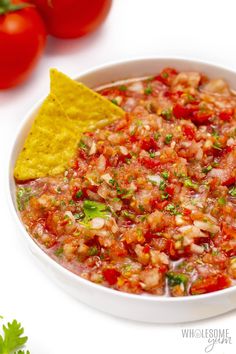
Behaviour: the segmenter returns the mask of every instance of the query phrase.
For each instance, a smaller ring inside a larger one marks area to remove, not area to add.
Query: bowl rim
[[[15,184],[14,178],[12,174],[12,167],[13,155],[19,139],[26,124],[35,113],[42,103],[46,96],[43,96],[27,111],[19,125],[18,125],[8,152],[7,161],[8,161],[7,168],[6,182],[7,200],[9,207],[22,236],[31,248],[31,252],[37,255],[45,264],[49,263],[50,266],[60,273],[69,278],[79,286],[83,285],[95,291],[120,298],[143,302],[164,303],[173,303],[194,302],[207,300],[221,297],[225,295],[229,295],[236,292],[236,285],[220,290],[204,294],[177,297],[173,297],[162,295],[134,294],[116,290],[93,282],[85,279],[69,270],[52,258],[43,250],[39,246],[32,238],[25,228],[23,223],[20,218],[14,205],[14,201],[11,191],[11,181]],[[95,74],[99,71],[113,68],[114,67],[122,65],[146,62],[155,60],[157,61],[172,61],[178,63],[194,64],[199,65],[208,66],[215,70],[221,70],[231,74],[236,75],[236,71],[220,65],[206,61],[178,56],[174,57],[170,56],[161,57],[157,56],[143,56],[122,60],[105,62],[105,64],[94,66],[89,69],[83,71],[73,79],[77,81],[84,78],[85,76]]]

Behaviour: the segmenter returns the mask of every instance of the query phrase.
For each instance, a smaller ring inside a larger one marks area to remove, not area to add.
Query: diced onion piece
[[[111,175],[108,173],[103,175],[102,174],[101,179],[103,179],[108,185],[112,179]]]
[[[227,171],[223,170],[224,169],[219,169],[213,168],[208,174],[208,176],[213,177],[217,177],[222,181],[226,180],[227,179],[227,175],[228,175]]]
[[[196,254],[202,254],[204,251],[204,247],[193,243],[190,247],[192,252]]]
[[[99,171],[104,171],[106,166],[106,160],[104,156],[105,155],[100,155],[100,156],[97,161],[97,166]]]
[[[176,225],[181,226],[179,225],[184,225],[185,224],[185,220],[183,219],[182,215],[176,215],[175,218]]]
[[[119,148],[122,154],[126,156],[127,154],[128,156],[128,151],[126,147],[122,146],[119,147]]]
[[[89,153],[89,155],[91,155],[95,154],[97,149],[96,144],[93,140]]]
[[[206,222],[195,220],[194,223],[194,225],[200,229],[200,230],[207,231],[211,233],[216,233],[220,231],[220,230],[219,226],[216,225],[212,223],[208,222]]]
[[[143,85],[142,82],[138,81],[136,82],[135,82],[129,86],[129,89],[130,91],[142,93],[143,89]]]
[[[99,229],[103,228],[104,224],[105,224],[105,220],[103,218],[97,217],[93,219],[92,219],[90,223],[91,228],[94,229]]]
[[[154,182],[158,185],[160,185],[161,179],[160,175],[148,175],[147,178],[148,176],[148,180],[151,180],[149,181]]]

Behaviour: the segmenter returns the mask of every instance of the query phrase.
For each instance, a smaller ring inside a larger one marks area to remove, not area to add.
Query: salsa
[[[124,81],[100,88],[98,92],[126,111],[125,117],[103,128],[84,134],[79,142],[76,155],[65,173],[52,177],[41,178],[17,184],[17,203],[24,225],[31,236],[48,255],[63,266],[87,280],[121,291],[137,294],[149,293],[154,295],[183,296],[203,294],[223,289],[234,285],[236,276],[236,94],[223,79],[209,79],[203,74],[196,72],[178,72],[172,68],[166,68],[160,73],[151,77]]]

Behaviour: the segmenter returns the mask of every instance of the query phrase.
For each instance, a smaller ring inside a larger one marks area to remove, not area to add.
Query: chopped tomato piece
[[[192,116],[192,109],[186,106],[182,105],[178,103],[173,107],[173,113],[176,118],[180,119],[184,118],[183,119],[191,118]]]
[[[148,139],[146,138],[141,141],[141,149],[148,151],[151,150],[156,150],[158,146],[156,141],[155,141],[153,137],[151,137]]]
[[[182,128],[184,134],[188,139],[193,140],[195,137],[195,131],[193,127],[189,125],[184,125]]]
[[[215,291],[221,290],[230,286],[231,282],[228,276],[224,274],[219,274],[215,275],[209,276],[205,278],[200,278],[198,279],[191,285],[190,292],[193,295],[208,293]]]
[[[146,244],[143,249],[144,254],[145,253],[149,253],[149,252],[151,248],[148,244]]]
[[[227,109],[222,111],[221,111],[219,115],[219,118],[224,121],[228,122],[232,120],[233,116],[233,109]]]
[[[229,186],[235,183],[236,181],[236,177],[232,177],[234,176],[230,177],[226,180],[222,182],[222,185],[225,186]]]
[[[115,269],[112,269],[108,268],[103,271],[103,275],[106,281],[111,285],[113,285],[117,283],[117,280],[120,275],[120,272]]]
[[[147,168],[152,169],[156,168],[160,166],[160,161],[154,158],[151,158],[145,157],[140,159],[141,164]]]
[[[154,80],[157,80],[168,86],[170,85],[173,79],[178,73],[175,69],[171,68],[166,68],[158,75],[154,77]]]
[[[191,119],[195,124],[197,124],[201,125],[209,123],[209,121],[212,116],[212,112],[205,111],[201,111],[199,110],[194,112],[193,111],[193,115]]]

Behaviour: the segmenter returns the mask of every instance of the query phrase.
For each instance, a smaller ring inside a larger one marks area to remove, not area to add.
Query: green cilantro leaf
[[[229,194],[234,197],[236,197],[236,187],[235,186],[233,187],[229,190]]]
[[[170,108],[162,110],[161,115],[164,119],[169,120],[171,119],[172,115],[172,110],[173,109]]]
[[[171,271],[166,274],[168,281],[168,285],[171,287],[182,284],[186,287],[188,281],[188,277],[184,274],[179,273],[175,273]]]
[[[215,149],[221,151],[222,149],[222,145],[217,141],[211,146]]]
[[[31,197],[33,196],[31,188],[27,187],[19,187],[17,190],[17,198],[16,196],[18,209],[20,211],[23,211],[25,208]]]
[[[110,101],[114,104],[118,106],[118,102],[117,99],[111,99]]]
[[[172,204],[168,204],[165,209],[165,210],[170,212],[171,215],[179,215],[180,213],[177,209],[177,207],[176,206]]]
[[[186,178],[184,182],[184,186],[188,188],[197,189],[198,187],[199,186],[190,179],[191,178]]]
[[[152,89],[151,86],[147,86],[144,91],[145,94],[148,95],[152,93]]]
[[[221,205],[225,205],[226,203],[226,199],[224,197],[220,197],[219,199],[218,197],[218,203]]]
[[[4,336],[0,335],[0,353],[3,354],[10,354],[14,352],[14,353],[19,354],[29,354],[29,351],[25,352],[21,350],[17,352],[15,351],[21,348],[27,342],[28,338],[27,336],[23,337],[24,330],[20,323],[13,319],[12,324],[8,322],[6,326],[4,324],[2,327],[4,334]]]
[[[173,136],[172,134],[167,134],[165,138],[165,144],[170,144],[172,140]]]
[[[203,168],[202,171],[202,172],[206,174],[211,171],[213,167],[211,165],[207,165],[209,166]]]
[[[121,85],[120,87],[119,85],[119,90],[122,91],[126,91],[127,90],[127,86],[123,85]]]
[[[162,172],[161,175],[163,178],[167,180],[169,177],[169,172],[165,170],[165,171]]]
[[[109,209],[105,204],[89,200],[85,200],[83,204],[83,210],[85,217],[83,220],[84,223],[87,223],[94,218],[99,217],[103,218],[107,218],[110,215],[109,210]]]

